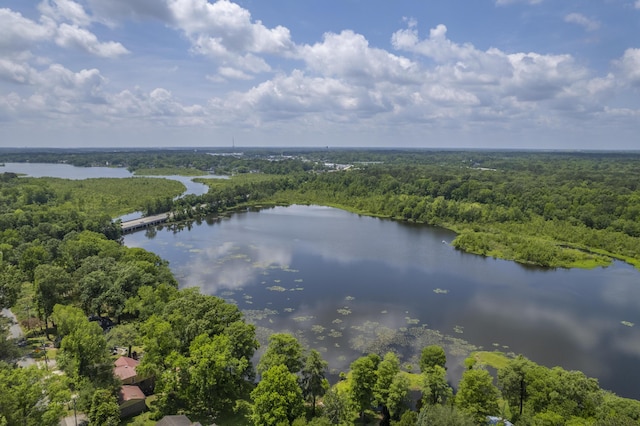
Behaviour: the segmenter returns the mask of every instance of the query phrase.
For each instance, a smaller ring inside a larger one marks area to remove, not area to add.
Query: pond
[[[640,272],[620,261],[607,268],[588,270],[549,270],[527,267],[515,263],[462,253],[448,245],[455,235],[447,230],[361,216],[328,207],[310,206],[289,206],[235,214],[228,218],[203,220],[179,231],[167,227],[125,235],[125,245],[145,248],[167,259],[182,287],[198,286],[206,294],[217,295],[237,304],[257,327],[260,341],[264,342],[273,331],[287,331],[296,335],[304,345],[320,350],[334,372],[345,371],[352,360],[364,352],[394,350],[417,372],[417,356],[424,345],[438,343],[447,348],[450,380],[456,382],[462,371],[462,359],[474,348],[520,353],[541,364],[581,370],[600,381],[601,386],[623,396],[639,398],[640,331],[632,323],[640,324]]]

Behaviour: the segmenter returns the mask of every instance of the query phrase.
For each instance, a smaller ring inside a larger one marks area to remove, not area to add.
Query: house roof
[[[117,359],[114,363],[116,367],[124,366],[128,366],[134,368],[139,364],[139,361],[129,357],[123,356]]]
[[[119,357],[115,362],[115,367],[113,371],[114,375],[123,381],[125,381],[131,378],[136,377],[137,374],[135,368],[139,363],[139,361],[126,357]]]
[[[156,423],[156,426],[196,426],[201,424],[199,423],[192,423],[188,417],[184,415],[166,415],[161,420]]]
[[[139,387],[134,385],[123,385],[120,390],[120,401],[124,402],[139,399],[145,400],[145,396]]]

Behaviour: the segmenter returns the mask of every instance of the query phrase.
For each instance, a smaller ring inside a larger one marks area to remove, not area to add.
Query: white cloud
[[[281,26],[269,29],[259,21],[252,22],[249,11],[227,0],[219,0],[214,3],[210,3],[206,0],[168,0],[168,6],[171,13],[171,25],[183,31],[191,41],[193,50],[198,53],[215,59],[224,67],[238,68],[245,72],[256,73],[270,71],[270,67],[260,55],[268,54],[273,55],[290,55],[294,47],[289,30]]]
[[[91,19],[84,9],[82,5],[70,0],[45,0],[38,5],[38,9],[43,15],[51,18],[57,22],[70,22],[76,26],[85,27],[91,23]]]
[[[622,58],[616,62],[617,65],[622,73],[622,79],[629,84],[636,86],[640,86],[640,48],[629,48],[624,53]]]
[[[8,59],[0,58],[0,79],[8,80],[15,83],[26,84],[31,83],[35,70],[25,63],[16,62]]]
[[[583,27],[586,31],[594,31],[600,28],[600,21],[590,19],[583,15],[579,13],[571,13],[566,15],[564,19],[565,22],[570,23],[576,24]]]
[[[0,52],[17,52],[29,49],[37,42],[47,40],[52,34],[53,28],[42,25],[22,16],[20,13],[14,12],[9,9],[3,8],[0,11],[0,28],[3,28],[0,32]]]
[[[636,9],[640,9],[640,0],[636,0],[635,5],[634,5]]]
[[[304,60],[309,68],[315,72],[327,76],[335,76],[352,80],[357,83],[370,82],[374,80],[394,81],[415,82],[418,78],[416,65],[409,59],[391,54],[385,50],[370,47],[367,40],[361,35],[348,30],[339,34],[329,33],[325,34],[321,43],[302,46],[298,52],[299,57]]]
[[[56,44],[62,47],[69,48],[78,48],[86,52],[100,57],[113,58],[129,53],[129,51],[121,44],[117,42],[99,42],[96,36],[85,29],[72,25],[62,23],[59,27],[55,39]]]

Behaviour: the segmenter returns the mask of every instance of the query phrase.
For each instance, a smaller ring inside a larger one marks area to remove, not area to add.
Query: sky
[[[260,147],[381,147],[640,150],[640,0],[235,0],[0,0],[0,147]]]

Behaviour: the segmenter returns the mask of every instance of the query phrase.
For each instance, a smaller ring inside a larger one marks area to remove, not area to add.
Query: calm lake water
[[[30,177],[52,177],[75,180],[81,180],[95,178],[123,178],[134,177],[134,175],[125,168],[107,167],[78,167],[67,164],[33,163],[5,163],[5,165],[0,167],[0,173],[9,172],[23,174]],[[185,185],[185,191],[180,196],[191,194],[198,195],[202,195],[208,192],[208,186],[201,183],[193,182],[194,177],[190,177],[174,175],[166,176],[150,176],[150,177],[170,179],[179,181]],[[143,212],[132,212],[132,213],[118,217],[123,221],[133,220],[142,217]],[[227,176],[208,175],[204,175],[199,177],[214,178],[227,178]]]
[[[229,219],[204,221],[178,232],[168,228],[125,235],[126,245],[143,247],[166,258],[182,286],[200,286],[203,292],[234,301],[257,326],[260,340],[264,342],[272,331],[292,331],[304,344],[320,350],[334,371],[347,370],[349,363],[363,352],[397,350],[405,362],[415,364],[421,347],[435,342],[447,347],[450,379],[456,382],[462,371],[462,359],[474,348],[520,353],[541,364],[580,370],[599,379],[601,386],[623,396],[640,398],[640,295],[640,272],[619,261],[610,267],[591,270],[544,270],[458,252],[448,245],[455,235],[442,229],[364,217],[334,209],[314,206],[292,206],[235,214]],[[84,168],[61,164],[6,163],[0,172],[14,172],[36,177],[50,176],[71,179],[132,177],[126,169],[101,167]],[[191,177],[169,176],[186,184],[187,193],[206,193],[206,186],[192,182]],[[639,324],[635,327],[625,326],[622,321]]]
[[[204,293],[220,296],[236,303],[257,326],[261,342],[273,331],[292,331],[304,344],[320,350],[334,371],[345,371],[352,360],[364,351],[396,349],[404,362],[415,364],[420,350],[425,344],[442,343],[449,353],[449,376],[455,383],[462,370],[462,360],[473,347],[520,353],[541,364],[579,370],[599,379],[601,386],[623,396],[640,398],[640,330],[620,323],[624,321],[640,324],[640,272],[619,261],[610,267],[591,270],[546,270],[524,267],[515,263],[461,253],[448,244],[455,236],[446,230],[360,216],[332,208],[313,206],[290,206],[236,214],[227,219],[205,221],[179,231],[166,228],[125,235],[125,245],[148,249],[167,259],[182,287],[199,286]]]

